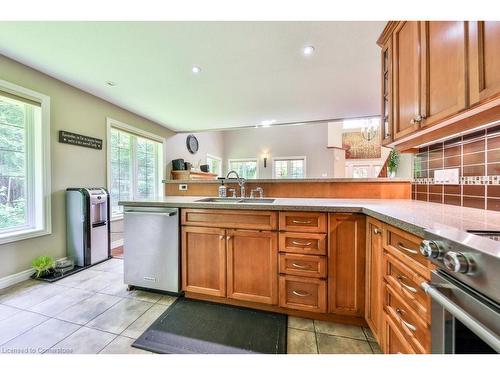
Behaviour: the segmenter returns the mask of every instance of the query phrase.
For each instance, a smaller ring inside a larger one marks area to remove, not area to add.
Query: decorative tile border
[[[492,176],[464,176],[460,177],[459,185],[500,185],[500,175],[494,175]],[[421,184],[434,185],[434,178],[415,178],[412,180],[412,184]]]

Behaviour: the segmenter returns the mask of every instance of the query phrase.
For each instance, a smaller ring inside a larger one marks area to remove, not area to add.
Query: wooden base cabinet
[[[382,235],[383,231],[382,223],[377,220],[372,218],[368,218],[366,229],[366,267],[365,310],[365,318],[374,336],[382,347],[383,335],[382,321],[383,305],[383,288],[384,284],[383,271],[383,246]]]
[[[226,254],[225,233],[225,229],[183,226],[182,229],[182,287],[184,291],[222,297],[226,297]]]
[[[234,299],[274,305],[278,303],[278,264],[277,233],[266,231],[236,230],[226,230],[227,256],[227,297]]]
[[[329,261],[328,294],[329,312],[344,315],[364,317],[365,291],[365,260],[366,220],[364,215],[360,214],[329,214]]]

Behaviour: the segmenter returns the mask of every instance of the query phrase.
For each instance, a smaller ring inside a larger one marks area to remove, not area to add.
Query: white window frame
[[[8,243],[51,234],[51,173],[50,150],[50,97],[46,95],[23,87],[4,80],[0,80],[0,90],[10,94],[36,102],[40,104],[41,117],[39,127],[34,127],[34,124],[29,124],[33,135],[26,140],[27,160],[26,183],[31,185],[27,188],[26,203],[27,213],[29,220],[29,226],[24,227],[10,231],[6,230],[0,233],[0,244]]]
[[[165,138],[122,122],[109,117],[106,118],[107,134],[106,146],[107,150],[107,183],[108,191],[111,191],[111,130],[112,128],[126,132],[136,136],[149,139],[158,142],[162,145],[162,153],[157,161],[157,167],[160,173],[157,177],[157,190],[160,195],[163,189],[163,181],[165,178],[165,167],[164,169],[165,160],[166,140]],[[132,162],[132,170],[134,177],[137,173],[137,160],[134,149],[132,148],[131,156]],[[119,220],[123,220],[123,214],[111,214],[111,221]]]
[[[232,159],[228,159],[227,169],[227,173],[226,174],[230,172],[231,170],[231,166],[230,168],[231,162],[255,162],[256,164],[256,175],[255,179],[258,179],[259,177],[259,163],[257,158],[234,158]]]
[[[272,169],[272,178],[275,179],[301,179],[299,178],[295,178],[289,177],[283,178],[279,178],[275,176],[275,161],[280,161],[285,160],[289,161],[290,160],[303,160],[304,162],[304,176],[301,178],[306,178],[307,174],[307,157],[305,156],[289,156],[285,157],[274,157],[271,159]]]
[[[207,153],[206,152],[206,156],[205,160],[207,164],[208,163],[207,160],[209,158],[217,160],[220,162],[220,170],[216,172],[214,171],[208,171],[211,173],[216,173],[219,175],[217,176],[222,176],[223,170],[223,159],[220,157]]]

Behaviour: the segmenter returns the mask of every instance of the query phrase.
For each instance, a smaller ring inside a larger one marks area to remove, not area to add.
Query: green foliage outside
[[[25,197],[25,164],[26,160],[25,141],[25,109],[26,105],[9,100],[0,97],[0,230],[25,224],[26,220]]]

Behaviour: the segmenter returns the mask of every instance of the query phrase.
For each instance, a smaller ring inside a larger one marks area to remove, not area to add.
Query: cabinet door
[[[393,79],[392,68],[392,39],[389,39],[382,48],[381,54],[382,80],[381,85],[382,89],[381,130],[382,144],[387,144],[393,141],[393,114],[392,107],[393,109],[392,90]]]
[[[430,126],[443,119],[466,109],[466,21],[422,21],[421,26],[421,42],[422,48],[421,56],[422,76],[421,93],[422,107],[421,114],[423,118],[420,127]]]
[[[328,281],[329,295],[329,312],[364,317],[365,285],[365,261],[366,223],[364,215],[356,214],[330,214],[329,227],[330,242],[329,251],[329,277]]]
[[[393,34],[393,73],[394,77],[393,86],[393,97],[394,109],[393,120],[394,131],[393,138],[397,139],[409,134],[418,129],[419,125],[415,120],[420,113],[420,81],[421,77],[420,64],[420,42],[421,26],[419,22],[415,21],[406,21],[398,24]]]
[[[226,296],[226,260],[225,237],[225,230],[217,228],[207,228],[182,226],[182,285],[184,291],[222,297]]]
[[[367,227],[366,238],[367,242],[366,261],[366,287],[365,310],[365,318],[374,335],[380,344],[382,333],[381,321],[383,309],[383,258],[382,224],[373,218],[367,218]]]
[[[499,95],[500,93],[500,21],[468,21],[469,31],[469,71],[470,101],[471,105],[476,104]]]
[[[269,304],[278,304],[278,250],[277,233],[268,231],[236,230],[228,230],[226,238],[227,244],[227,297],[240,300]]]

